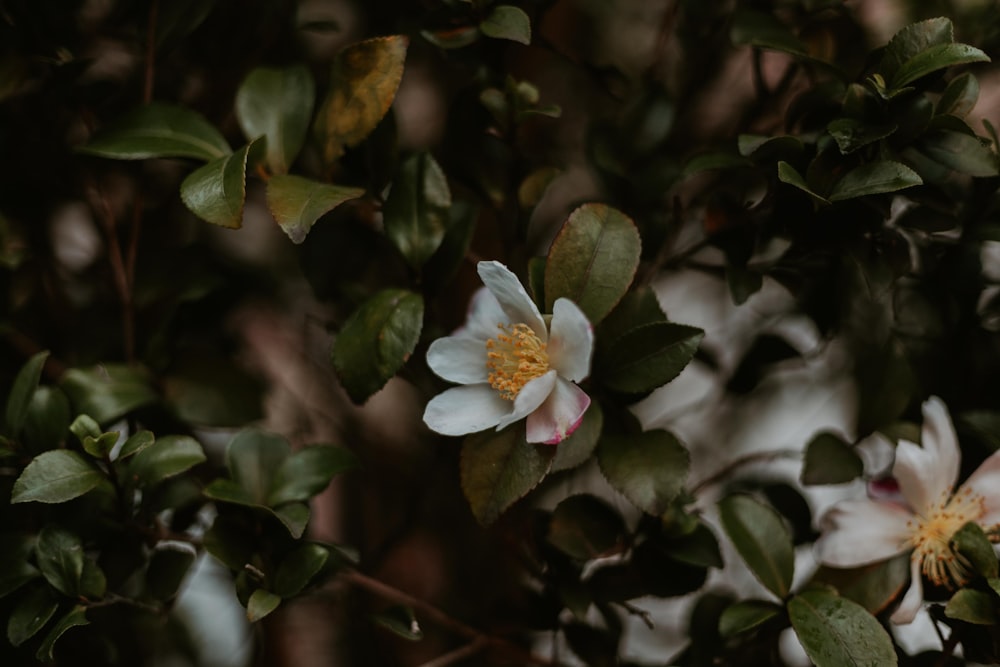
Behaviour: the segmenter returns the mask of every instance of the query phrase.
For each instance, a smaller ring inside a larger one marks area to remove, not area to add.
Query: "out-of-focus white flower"
[[[428,365],[440,378],[463,385],[443,392],[429,402],[424,413],[424,421],[432,430],[445,435],[462,435],[495,427],[499,430],[526,417],[527,442],[558,444],[576,429],[590,403],[590,397],[575,384],[589,376],[593,342],[593,329],[587,318],[575,303],[565,298],[556,299],[548,325],[515,275],[497,261],[478,263],[478,272],[485,286],[474,295],[465,325],[452,335],[432,342],[426,356]]]
[[[993,454],[953,493],[960,466],[960,453],[956,435],[945,405],[938,397],[932,397],[923,404],[922,446],[902,440],[897,445],[892,474],[898,484],[898,494],[876,494],[875,498],[839,502],[822,519],[823,534],[814,546],[820,563],[835,567],[854,567],[882,561],[907,551],[911,553],[911,584],[890,620],[900,624],[912,622],[923,601],[922,574],[935,584],[953,588],[966,583],[973,573],[965,559],[951,549],[950,542],[955,533],[970,520],[987,530],[1000,523],[1000,452]]]

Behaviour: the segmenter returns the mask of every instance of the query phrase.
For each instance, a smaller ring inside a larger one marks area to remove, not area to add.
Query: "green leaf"
[[[361,197],[365,191],[361,188],[332,185],[321,183],[295,175],[286,174],[274,176],[268,181],[266,195],[268,208],[281,228],[292,241],[297,244],[303,242],[315,223],[325,214],[347,201]]]
[[[180,474],[205,461],[206,457],[200,444],[191,437],[174,435],[159,438],[150,446],[143,449],[132,458],[129,468],[129,476],[142,488],[155,486],[166,479]]]
[[[583,419],[574,432],[558,444],[551,468],[551,472],[555,472],[572,469],[582,464],[589,459],[595,448],[600,437],[603,424],[603,413],[598,403],[592,402],[585,413]]]
[[[78,588],[78,596],[90,600],[96,600],[104,597],[107,590],[107,580],[103,571],[94,561],[89,558],[85,558]]]
[[[104,364],[85,369],[70,369],[63,375],[60,384],[69,397],[77,414],[83,413],[88,415],[101,424],[112,423],[134,410],[154,402],[158,399],[158,395],[151,385],[151,379],[146,371],[123,364]]]
[[[554,302],[559,298],[567,298],[576,303],[595,326],[603,319],[625,295],[638,267],[641,251],[641,240],[636,226],[628,216],[604,204],[593,203],[581,206],[571,213],[553,242],[547,258],[544,288],[547,312],[551,312]]]
[[[180,589],[182,583],[194,562],[196,554],[193,549],[167,546],[155,550],[150,558],[149,564],[146,574],[146,585],[150,595],[156,600],[168,601],[174,598]]]
[[[902,64],[890,81],[891,88],[898,89],[926,75],[939,70],[956,65],[974,62],[990,62],[990,58],[981,50],[965,44],[953,43],[935,45],[917,54]]]
[[[154,434],[147,430],[141,430],[132,435],[126,440],[118,454],[117,461],[121,461],[140,452],[153,445],[155,441]]]
[[[70,425],[71,411],[68,397],[59,387],[39,386],[34,392],[22,427],[23,439],[28,448],[34,451],[41,451],[55,449],[64,441]]]
[[[671,541],[667,550],[670,556],[677,561],[702,568],[712,567],[720,569],[724,566],[717,538],[712,530],[705,523],[698,522],[692,532]]]
[[[230,442],[226,451],[226,461],[232,480],[245,491],[251,502],[265,506],[271,491],[272,483],[276,472],[291,454],[291,448],[285,439],[278,435],[254,429],[246,429],[237,434]]]
[[[191,158],[206,161],[222,157],[232,152],[224,137],[201,115],[187,108],[158,103],[153,103],[135,110],[103,128],[86,144],[76,149],[83,153],[108,158],[126,160],[169,157]]]
[[[102,432],[100,426],[93,418],[86,414],[79,414],[72,422],[69,426],[69,430],[76,436],[78,440],[82,443],[88,438],[97,438],[101,436]]]
[[[753,167],[754,163],[746,157],[726,152],[710,152],[697,155],[689,160],[683,168],[681,175],[685,178],[704,171]]]
[[[412,641],[418,641],[423,638],[423,634],[412,608],[406,606],[394,605],[372,616],[373,620],[379,625],[400,637]]]
[[[355,147],[371,133],[388,111],[393,101],[403,72],[409,38],[402,35],[392,35],[363,41],[349,46],[339,53],[334,60],[328,93],[318,112],[314,128],[324,162],[330,166],[344,153],[345,147]]]
[[[281,597],[263,589],[257,589],[250,596],[247,606],[247,619],[252,623],[256,623],[274,611],[281,604]]]
[[[738,601],[726,608],[719,619],[719,633],[724,638],[729,638],[741,633],[747,632],[756,628],[783,612],[783,608],[775,603],[761,600],[744,600]]]
[[[619,512],[602,499],[588,494],[577,494],[569,497],[560,502],[552,513],[549,524],[546,539],[549,543],[572,558],[581,561],[587,561],[622,549],[624,544],[626,529],[624,521]]]
[[[995,602],[995,596],[986,592],[965,588],[957,591],[948,602],[945,608],[945,616],[958,620],[978,625],[994,626],[1000,621]]]
[[[399,250],[413,268],[418,269],[432,256],[443,241],[448,225],[452,200],[447,178],[440,166],[429,153],[419,153],[409,157],[401,163],[393,179],[392,186],[383,209],[383,215],[385,234]]]
[[[899,596],[910,581],[910,557],[907,552],[900,556],[862,567],[846,569],[826,567],[820,567],[812,579],[816,582],[835,587],[842,596],[859,604],[873,614],[881,613]]]
[[[794,555],[791,535],[779,514],[770,507],[747,495],[731,495],[719,502],[720,519],[723,526],[738,552],[761,583],[779,598],[784,598],[789,594],[794,572]]]
[[[39,576],[39,571],[28,561],[34,552],[34,540],[27,537],[9,533],[0,533],[0,599],[16,590],[29,581]]]
[[[210,529],[205,533],[204,540],[205,550],[234,572],[244,571],[244,566],[252,560],[256,546],[256,538],[242,522],[220,513],[215,519]]]
[[[283,598],[288,598],[299,594],[323,568],[329,559],[330,553],[328,549],[319,544],[307,543],[297,547],[283,558],[275,574],[274,583],[275,592]]]
[[[92,456],[102,460],[108,456],[115,445],[118,441],[120,436],[119,432],[115,431],[113,432],[104,433],[97,437],[85,436],[82,443],[85,451]]]
[[[6,406],[5,421],[8,434],[15,437],[19,434],[26,419],[30,404],[40,381],[42,370],[49,354],[47,350],[34,355],[22,366],[14,380]]]
[[[180,188],[181,198],[189,210],[203,220],[226,228],[237,229],[241,227],[246,193],[246,174],[250,153],[260,140],[255,140],[238,151],[212,161],[188,175],[182,182]]]
[[[552,446],[530,444],[526,442],[523,424],[517,424],[499,431],[487,431],[469,436],[462,442],[460,468],[462,489],[469,502],[473,514],[480,523],[486,525],[496,520],[507,508],[534,488],[547,475],[555,450]]]
[[[531,31],[530,18],[522,9],[509,5],[496,5],[488,17],[479,24],[481,32],[489,37],[514,41],[526,45],[531,43]]]
[[[359,467],[360,461],[348,448],[320,445],[305,448],[292,454],[282,461],[274,474],[266,504],[271,506],[275,506],[292,501],[306,501],[325,489],[335,475]]]
[[[827,126],[827,130],[836,142],[842,154],[848,154],[891,135],[899,128],[894,124],[887,124],[875,125],[853,118],[840,118],[830,122]]]
[[[951,115],[963,119],[974,107],[978,99],[980,90],[977,78],[967,71],[951,80],[942,94],[935,107],[935,115]]]
[[[893,192],[906,188],[922,184],[922,180],[917,173],[905,165],[896,161],[885,160],[862,165],[845,174],[834,186],[828,198],[831,202],[855,198],[868,195]]]
[[[897,665],[897,657],[890,637],[878,621],[861,606],[826,590],[810,590],[794,597],[788,602],[787,607],[792,626],[808,656],[817,667],[892,667]]]
[[[672,501],[681,491],[690,466],[689,453],[680,441],[670,432],[663,430],[651,430],[637,434],[604,436],[598,443],[597,456],[601,470],[610,485],[643,511],[653,515],[659,515],[665,512]]]
[[[800,138],[786,135],[780,136],[741,134],[738,138],[738,150],[741,156],[752,157],[755,161],[776,160],[779,156],[788,155],[800,155],[804,149],[804,144]]]
[[[978,524],[970,521],[961,528],[951,537],[950,543],[951,549],[967,562],[975,572],[988,579],[1000,577],[1000,565],[989,538]]]
[[[997,154],[979,137],[952,131],[939,131],[926,134],[917,144],[918,149],[932,159],[952,169],[977,177],[989,177],[999,175]]]
[[[421,333],[424,309],[423,299],[420,295],[403,289],[385,289],[368,299],[348,319],[334,341],[332,353],[333,365],[344,388],[355,403],[362,403],[384,386],[407,361],[415,348]]]
[[[838,484],[850,482],[859,477],[863,472],[863,462],[851,446],[833,433],[824,432],[815,436],[806,447],[801,478],[802,484],[807,485]]]
[[[626,393],[643,393],[664,385],[675,379],[693,358],[704,335],[704,331],[699,328],[667,322],[657,322],[638,327],[627,332],[612,344],[611,348],[596,360],[597,371],[607,387],[615,391]]]
[[[7,626],[7,637],[12,646],[19,646],[39,632],[55,613],[59,602],[48,585],[42,584],[31,588],[24,593],[12,611]]]
[[[890,41],[885,49],[879,70],[886,80],[893,79],[902,65],[921,53],[934,46],[954,43],[953,27],[952,23],[948,18],[938,17],[908,25],[899,30]]]
[[[303,146],[310,122],[315,101],[315,86],[311,73],[303,64],[285,68],[264,67],[255,69],[248,74],[237,92],[235,103],[236,117],[246,138],[252,141],[262,136],[266,137],[266,163],[272,174],[285,174]]]
[[[56,450],[42,453],[31,461],[14,483],[11,496],[11,504],[27,502],[60,503],[79,497],[98,486],[105,478],[104,474],[90,462],[78,453],[66,450]]]
[[[78,605],[62,617],[50,631],[42,643],[36,654],[36,658],[41,661],[47,663],[51,662],[54,658],[53,652],[55,644],[68,630],[74,627],[88,625],[89,623],[86,617],[86,609],[82,606]]]
[[[268,509],[268,512],[278,519],[288,531],[291,536],[295,539],[301,538],[308,523],[310,512],[308,505],[304,503],[292,502],[273,509]]]
[[[256,502],[245,489],[233,480],[223,479],[215,479],[204,488],[203,492],[206,497],[212,500],[258,508],[267,508],[261,503]]]
[[[39,533],[35,548],[37,564],[44,578],[57,590],[70,597],[76,597],[80,590],[80,585],[83,574],[85,557],[80,536],[52,524],[47,524]]]
[[[809,195],[818,203],[823,204],[829,204],[829,200],[815,192],[811,189],[801,174],[791,165],[784,161],[778,161],[778,176],[779,180],[801,190]]]

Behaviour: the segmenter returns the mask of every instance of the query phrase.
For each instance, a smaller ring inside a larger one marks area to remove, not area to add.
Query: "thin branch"
[[[156,614],[160,614],[164,611],[163,607],[115,594],[109,594],[100,600],[85,603],[85,608],[97,608],[110,606],[119,604],[129,606]]]
[[[538,656],[526,650],[522,647],[505,639],[488,635],[454,618],[430,603],[402,591],[373,578],[356,571],[350,571],[341,575],[347,582],[389,601],[418,610],[427,618],[436,624],[454,633],[470,639],[473,643],[482,642],[482,648],[490,647],[517,662],[548,667],[566,667],[561,663]]]
[[[447,667],[464,659],[477,654],[487,646],[488,642],[485,638],[479,638],[457,649],[422,664],[418,667]]]
[[[617,604],[627,611],[630,615],[638,617],[646,626],[650,630],[655,630],[655,625],[649,612],[634,605],[626,601],[620,601],[615,604]]]
[[[132,300],[132,292],[123,252],[118,238],[117,227],[113,212],[107,198],[99,186],[95,186],[94,190],[99,211],[98,217],[103,225],[109,248],[108,256],[112,271],[116,288],[122,307],[123,346],[126,360],[130,362],[134,361],[135,340],[134,323],[134,312]]]
[[[753,453],[737,458],[721,469],[694,485],[690,491],[692,495],[697,495],[706,488],[714,485],[728,477],[738,469],[750,464],[782,458],[801,458],[802,452],[798,450],[774,450],[770,451]]]

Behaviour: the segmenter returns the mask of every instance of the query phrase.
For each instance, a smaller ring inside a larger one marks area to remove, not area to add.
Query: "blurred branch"
[[[103,190],[97,185],[93,185],[94,205],[98,212],[98,217],[103,226],[109,247],[108,258],[111,265],[115,285],[122,307],[123,346],[126,360],[131,363],[135,357],[134,311],[132,296],[132,288],[124,255],[118,237],[117,226],[111,206]],[[130,255],[134,253],[130,243]]]
[[[148,104],[152,101],[155,75],[155,62],[156,30],[158,11],[158,0],[151,0],[147,28],[145,62],[143,88],[143,103]]]
[[[691,494],[695,496],[706,488],[716,484],[728,477],[738,469],[747,465],[782,458],[796,459],[802,456],[802,451],[786,449],[752,453],[735,459],[721,469],[694,485],[691,489]]]

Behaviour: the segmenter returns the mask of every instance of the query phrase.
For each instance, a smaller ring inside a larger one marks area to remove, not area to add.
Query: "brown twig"
[[[734,460],[716,472],[710,475],[693,486],[690,491],[692,495],[697,495],[706,488],[715,484],[726,478],[739,468],[751,464],[781,458],[798,458],[802,457],[802,452],[797,450],[773,450],[771,451],[751,453]]]
[[[99,211],[99,218],[104,228],[109,248],[108,256],[111,267],[115,285],[122,307],[123,346],[126,360],[130,362],[134,361],[135,338],[134,325],[134,313],[131,284],[122,248],[118,238],[117,226],[113,212],[107,198],[99,187],[94,187]]]
[[[520,663],[550,667],[564,667],[561,663],[538,656],[507,640],[488,635],[454,618],[433,605],[373,578],[356,571],[350,571],[341,575],[345,580],[353,585],[394,603],[410,607],[421,612],[424,616],[436,624],[456,634],[472,640],[473,644],[478,642],[482,645],[477,647],[477,651],[488,647],[509,657],[513,660]]]

